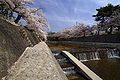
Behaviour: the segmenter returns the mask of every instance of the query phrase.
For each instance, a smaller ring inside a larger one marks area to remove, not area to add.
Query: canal
[[[117,49],[113,48],[109,48],[95,47],[89,46],[89,47],[81,45],[77,46],[79,45],[73,45],[61,43],[52,43],[54,42],[50,43],[51,42],[47,43],[51,50],[54,51],[58,51],[60,52],[61,50],[65,50],[70,52],[72,54],[83,63],[88,67],[99,76],[104,80],[120,80],[120,62],[119,51]],[[69,80],[71,80],[70,78]]]

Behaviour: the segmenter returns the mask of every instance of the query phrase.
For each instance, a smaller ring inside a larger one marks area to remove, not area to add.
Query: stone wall
[[[63,73],[61,68],[60,67],[59,65],[58,67],[58,63],[56,63],[53,57],[53,55],[49,48],[46,44],[47,43],[41,42],[40,43],[36,45],[33,47],[27,47],[23,54],[20,57],[17,61],[16,63],[15,61],[14,67],[13,65],[9,71],[8,69],[8,74],[7,76],[2,79],[4,80],[67,80],[67,79],[64,73]]]
[[[120,33],[117,33],[115,34],[102,35],[98,35],[86,37],[79,37],[75,39],[71,39],[74,41],[88,42],[95,42],[108,43],[120,43]]]
[[[51,41],[73,41],[86,42],[95,42],[108,43],[120,43],[120,33],[118,33],[114,34],[102,35],[98,35],[83,37],[75,37],[63,38],[65,37],[62,38],[50,36],[48,36],[48,40]]]
[[[36,36],[35,34],[30,31],[29,32],[26,28],[13,24],[15,23],[11,23],[4,19],[0,18],[0,79],[6,75],[7,73],[7,71],[13,64],[21,55],[27,46],[32,46],[38,43],[39,41],[39,40]]]

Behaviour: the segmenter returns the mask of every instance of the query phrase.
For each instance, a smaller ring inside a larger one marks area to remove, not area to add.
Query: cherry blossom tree
[[[106,21],[105,27],[106,25],[109,29],[110,27],[109,33],[112,33],[113,29],[116,28],[119,30],[120,30],[120,10],[118,10],[114,11],[114,12],[110,17],[108,20],[109,21]]]
[[[82,29],[83,35],[85,38],[86,34],[87,32],[88,34],[88,28],[90,27],[86,26],[83,26]]]
[[[46,36],[47,34],[45,31],[47,27],[49,30],[49,26],[46,19],[43,14],[41,10],[35,8],[31,8],[24,5],[35,3],[31,0],[4,0],[10,8],[12,10],[17,13],[18,13],[20,19],[20,15],[27,23],[27,25],[28,29],[33,30],[38,36],[39,37],[41,38],[39,39],[46,40],[47,38]]]
[[[92,26],[88,26],[88,34],[92,36],[94,35],[96,28],[96,26],[94,25],[90,25]]]
[[[93,24],[92,26],[91,24],[91,30],[90,33],[91,31],[93,36],[94,35],[98,33],[98,28],[97,24]]]
[[[82,35],[82,27],[85,25],[81,23],[78,24],[72,27],[68,28],[66,28],[62,30],[61,31],[54,34],[54,37],[64,38],[68,39],[66,38],[76,37],[77,35],[77,37]]]
[[[15,17],[14,17],[13,13],[5,3],[4,1],[0,1],[0,16],[9,20],[14,20]]]
[[[97,24],[98,32],[103,31],[104,31],[109,34],[110,34],[114,31],[116,30],[114,29],[120,30],[120,10],[118,8],[117,10],[113,12],[111,16],[103,23],[99,23]]]

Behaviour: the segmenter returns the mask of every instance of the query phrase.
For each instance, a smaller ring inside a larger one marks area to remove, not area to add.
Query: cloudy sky
[[[96,9],[106,5],[109,3],[113,4],[114,5],[120,4],[120,0],[34,0],[35,2],[35,4],[33,6],[37,8],[42,8],[46,18],[47,18],[52,31],[55,31],[56,32],[61,30],[67,27],[70,27],[75,25],[76,21],[79,22],[83,23],[87,25],[91,25],[96,22],[94,22],[94,18],[91,16],[94,14],[96,14]]]

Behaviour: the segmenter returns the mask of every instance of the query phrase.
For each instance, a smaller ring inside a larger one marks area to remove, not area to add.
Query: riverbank
[[[59,43],[60,44],[66,44],[78,46],[87,47],[95,47],[108,48],[116,48],[120,49],[120,43],[106,43],[92,42],[85,42],[71,41],[48,41],[47,43],[55,44]]]
[[[94,42],[107,43],[120,43],[120,35],[119,37],[120,33],[119,31],[118,33],[112,34],[107,34],[99,35],[87,36],[83,37],[79,36],[68,37],[66,38],[63,36],[54,36],[54,34],[52,35],[48,35],[48,41],[71,41],[84,42]]]

